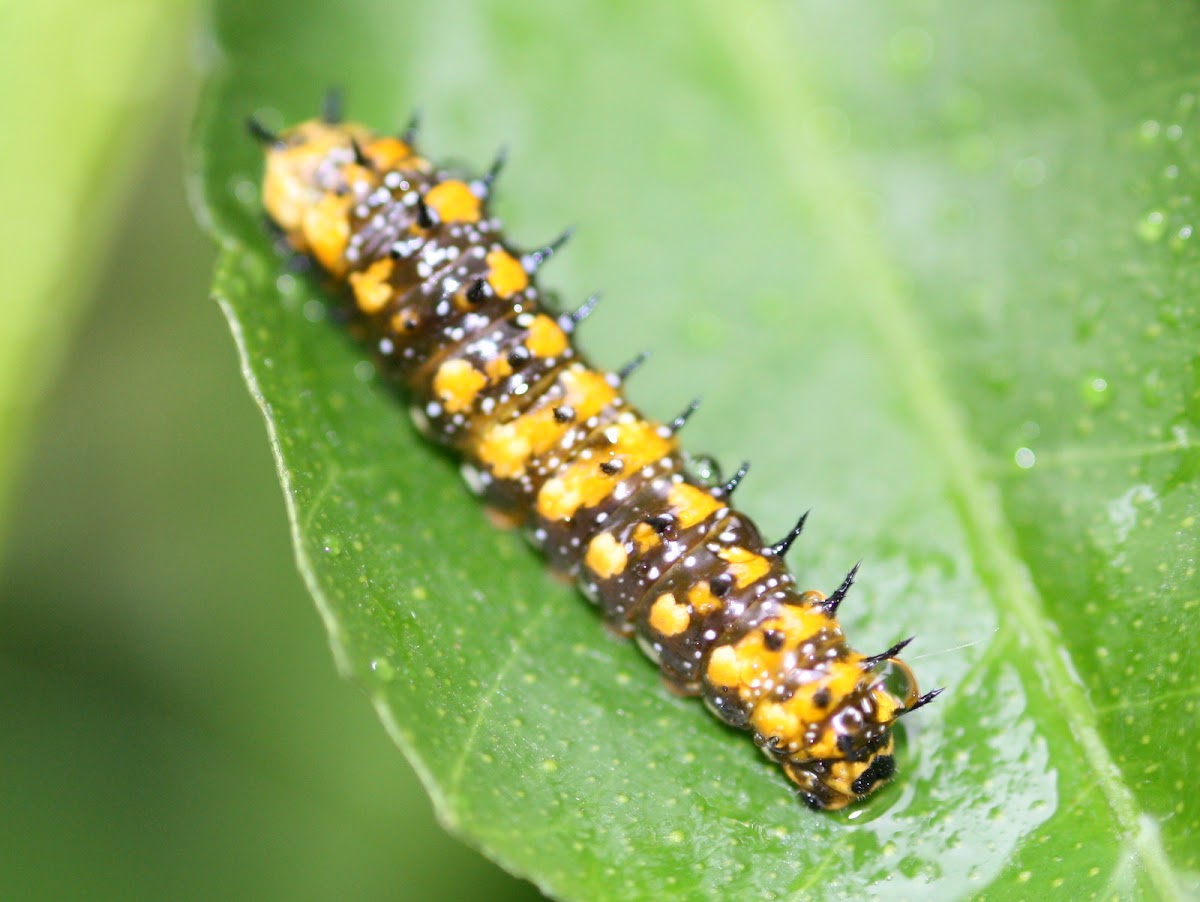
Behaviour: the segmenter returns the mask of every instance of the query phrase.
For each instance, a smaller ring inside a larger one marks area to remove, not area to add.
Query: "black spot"
[[[601,471],[610,476],[616,475],[618,473],[623,469],[623,461],[618,459],[604,462],[599,465]]]
[[[893,776],[896,769],[894,756],[888,755],[878,755],[867,768],[851,785],[851,790],[857,795],[862,796],[868,793],[875,784],[887,780]]]
[[[816,794],[805,792],[800,792],[799,795],[802,802],[810,809],[816,811],[820,811],[824,810],[825,806]]]
[[[575,415],[573,408],[566,405],[553,408],[553,416],[556,422],[561,423],[566,423],[572,421]]]
[[[827,708],[831,701],[831,693],[827,686],[815,692],[812,699],[814,705],[819,708]]]
[[[848,734],[840,734],[836,740],[836,745],[839,752],[844,756],[850,756],[854,746],[854,740],[852,736]]]
[[[473,303],[481,303],[486,297],[486,280],[481,278],[474,281],[468,288],[465,295],[467,300]]]
[[[658,515],[646,519],[644,522],[648,525],[660,536],[664,536],[671,530],[674,525],[674,518],[668,515]]]
[[[732,587],[733,581],[731,577],[724,574],[709,580],[710,590],[715,597],[720,598],[726,595]]]
[[[786,641],[786,635],[783,631],[771,629],[764,632],[763,637],[764,645],[769,651],[776,652],[782,649]]]
[[[520,369],[528,363],[531,357],[530,352],[524,348],[517,348],[508,354],[507,361],[510,366],[515,370]]]
[[[425,202],[423,198],[417,198],[417,224],[424,229],[432,229],[436,224],[436,220],[431,210]]]

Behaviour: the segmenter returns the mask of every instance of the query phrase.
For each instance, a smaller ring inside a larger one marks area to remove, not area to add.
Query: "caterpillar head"
[[[907,666],[896,657],[886,661],[902,672],[908,680],[907,698],[904,702],[887,690],[883,680],[873,676],[842,699],[823,722],[814,726],[813,741],[798,754],[783,761],[785,772],[800,787],[802,799],[811,807],[820,810],[837,810],[864,798],[888,782],[896,770],[892,726],[900,716],[931,701],[938,691],[919,696],[915,678]]]

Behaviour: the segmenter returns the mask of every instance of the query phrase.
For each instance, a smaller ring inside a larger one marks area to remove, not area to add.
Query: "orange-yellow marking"
[[[623,546],[609,533],[600,533],[590,541],[585,557],[585,563],[589,569],[602,579],[608,579],[624,571],[628,561],[628,556]]]
[[[649,626],[664,637],[672,637],[684,632],[688,628],[690,621],[687,605],[679,603],[671,593],[663,593],[657,597],[651,606],[648,618]]]
[[[497,478],[511,479],[522,475],[530,460],[549,451],[567,432],[571,422],[559,422],[554,413],[555,406],[572,408],[575,420],[585,420],[596,414],[616,397],[616,392],[601,375],[578,365],[565,371],[560,376],[564,394],[559,402],[526,413],[507,423],[492,424],[480,437],[475,453]],[[493,382],[511,372],[511,367],[505,358],[498,358],[487,365],[487,376]]]
[[[350,237],[350,225],[349,210],[352,199],[348,196],[343,197],[328,192],[304,212],[301,226],[306,247],[324,268],[336,276],[344,276],[347,265],[343,255]]]
[[[414,156],[412,147],[398,138],[390,136],[384,136],[373,139],[364,145],[363,149],[364,153],[371,161],[376,169],[385,171],[396,168],[401,162],[410,162]]]
[[[620,478],[620,473],[610,475],[599,469],[601,461],[619,461],[623,463],[622,472],[631,472],[647,464],[659,460],[673,449],[673,441],[660,435],[656,427],[645,421],[634,420],[613,427],[616,431],[616,440],[604,450],[608,452],[607,457],[599,455],[578,459],[565,468],[561,475],[548,480],[539,491],[536,502],[537,512],[548,520],[561,520],[572,516],[582,507],[593,507],[606,497]]]
[[[737,588],[744,588],[767,574],[770,570],[770,564],[768,560],[760,555],[738,546],[732,546],[718,551],[717,555],[730,565],[728,572],[733,578]]]
[[[561,404],[573,408],[577,419],[585,420],[597,414],[617,397],[617,392],[602,374],[578,365],[563,371],[561,378],[564,389],[564,395]]]
[[[425,194],[424,201],[428,207],[434,210],[441,222],[457,222],[476,223],[481,217],[481,201],[471,190],[467,184],[459,180],[447,180],[436,185]]]
[[[489,269],[487,281],[499,298],[506,299],[528,287],[528,276],[520,262],[506,251],[498,249],[487,254],[486,259]]]
[[[674,510],[680,529],[686,529],[702,522],[715,512],[723,508],[723,504],[712,496],[709,492],[685,482],[680,482],[672,486],[668,495],[668,501]]]
[[[353,290],[358,307],[363,313],[370,315],[380,312],[387,304],[394,294],[389,280],[393,272],[394,262],[390,257],[382,257],[364,271],[350,273],[348,278]]]
[[[454,359],[445,362],[439,368],[434,378],[433,385],[434,392],[449,413],[458,413],[469,409],[479,392],[487,384],[487,376],[472,367],[466,360]]]
[[[507,357],[503,356],[496,356],[489,360],[485,365],[485,369],[490,382],[494,383],[512,374],[513,368]]]
[[[637,548],[642,555],[661,544],[662,539],[654,529],[648,524],[643,522],[636,525],[633,530],[631,537]]]
[[[750,720],[757,732],[768,737],[780,737],[786,741],[791,739],[801,732],[803,728],[802,720],[791,710],[789,704],[769,701],[763,701],[757,705]]]
[[[555,420],[552,409],[546,408],[525,414],[510,422],[492,425],[480,438],[476,453],[481,461],[485,463],[495,477],[508,479],[520,476],[528,463],[533,457],[545,453],[560,439],[565,427]]]
[[[543,314],[539,314],[534,319],[529,328],[529,333],[524,345],[538,358],[548,358],[560,356],[569,346],[567,336],[554,320]]]
[[[712,593],[707,581],[694,583],[688,591],[688,600],[695,612],[702,617],[719,610],[723,605],[722,601]]]
[[[707,666],[707,678],[711,684],[718,687],[735,688],[739,686],[741,673],[741,667],[736,649],[731,645],[718,646],[712,653]]]

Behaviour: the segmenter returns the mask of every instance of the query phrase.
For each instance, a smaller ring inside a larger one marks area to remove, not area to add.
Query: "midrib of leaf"
[[[995,492],[982,476],[963,421],[956,415],[952,391],[934,366],[914,311],[897,284],[898,268],[848,200],[856,195],[844,155],[835,152],[821,137],[801,128],[795,118],[773,115],[776,110],[815,108],[826,102],[811,72],[802,70],[804,56],[784,40],[788,31],[770,5],[751,4],[739,11],[737,28],[729,28],[728,7],[710,1],[704,5],[715,42],[726,41],[734,69],[745,79],[743,96],[762,122],[762,133],[775,140],[788,190],[830,228],[829,246],[839,271],[858,281],[858,290],[849,293],[863,303],[891,372],[897,376],[921,432],[941,460],[977,565],[1000,607],[1031,646],[1065,718],[1112,811],[1118,834],[1131,839],[1150,879],[1164,898],[1183,898],[1183,893],[1151,818],[1142,812],[1099,733],[1095,714],[1063,658],[1040,597],[1021,557]]]

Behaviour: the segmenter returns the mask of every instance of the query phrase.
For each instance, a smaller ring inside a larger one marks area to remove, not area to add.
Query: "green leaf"
[[[1189,764],[1200,747],[1197,658],[1190,642],[1200,628],[1196,517],[1200,514],[1196,212],[1200,11],[1140,2],[1085,10],[1020,0],[1000,5],[746,4],[308,4],[265,2],[218,4],[217,35],[226,57],[208,92],[196,143],[204,214],[224,248],[215,288],[239,343],[249,385],[266,416],[290,508],[299,564],[323,614],[340,667],[365,687],[386,726],[424,780],[445,825],[507,867],[559,897],[1023,897],[1181,897],[1198,890],[1200,808]],[[418,440],[399,397],[374,378],[363,351],[337,326],[321,280],[291,273],[260,223],[258,150],[239,133],[249,112],[277,127],[312,115],[331,82],[346,86],[353,115],[383,130],[401,126],[414,104],[426,111],[425,149],[483,166],[501,142],[513,150],[498,208],[516,242],[533,245],[569,221],[586,227],[544,278],[574,301],[601,284],[607,297],[582,338],[595,359],[614,367],[647,345],[656,355],[631,392],[651,414],[668,419],[699,391],[706,405],[688,427],[689,447],[756,464],[739,498],[771,534],[784,532],[800,509],[815,509],[803,542],[791,553],[802,583],[828,590],[856,559],[867,562],[844,619],[854,646],[873,650],[915,632],[911,661],[925,685],[950,687],[938,703],[909,721],[897,782],[848,814],[813,814],[795,803],[780,772],[692,701],[671,697],[634,647],[611,640],[576,592],[553,581],[516,535],[492,529],[445,459]]]

